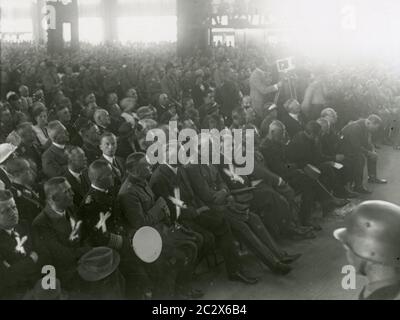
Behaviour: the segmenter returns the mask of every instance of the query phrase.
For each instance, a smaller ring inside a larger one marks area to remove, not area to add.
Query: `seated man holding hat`
[[[161,235],[164,247],[162,255],[162,259],[165,264],[164,268],[170,268],[169,279],[172,283],[168,284],[169,289],[175,291],[168,294],[172,294],[177,298],[198,298],[204,294],[200,291],[189,288],[194,269],[194,264],[198,257],[198,246],[202,236],[192,230],[172,223],[169,210],[166,201],[161,197],[157,198],[151,189],[147,180],[151,177],[152,171],[144,153],[134,153],[129,156],[126,162],[126,170],[128,175],[119,192],[118,197],[118,203],[121,209],[121,219],[125,229],[132,233],[144,226],[149,226],[155,228]]]

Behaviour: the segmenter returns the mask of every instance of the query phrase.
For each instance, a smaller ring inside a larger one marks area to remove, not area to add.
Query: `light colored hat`
[[[0,164],[7,160],[11,154],[13,154],[17,148],[16,146],[10,143],[2,143],[4,144],[0,144]]]
[[[132,246],[135,253],[142,261],[147,263],[151,263],[157,260],[161,254],[162,248],[162,239],[158,231],[150,226],[145,226],[137,230],[132,240]]]

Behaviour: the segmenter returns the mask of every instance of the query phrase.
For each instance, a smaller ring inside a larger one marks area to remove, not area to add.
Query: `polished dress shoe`
[[[273,272],[273,273],[281,275],[285,275],[291,272],[292,271],[292,267],[287,264],[281,262],[277,262],[271,269]]]
[[[302,254],[298,253],[299,254],[292,254],[292,255],[285,253],[285,255],[280,259],[280,263],[281,262],[285,264],[289,264],[295,261],[300,258]]]
[[[258,281],[258,279],[244,274],[243,271],[236,271],[236,272],[228,276],[231,281],[237,281],[242,282],[246,284],[256,284]]]
[[[380,179],[376,177],[369,177],[368,181],[369,183],[380,184],[387,184],[387,180],[383,179]]]
[[[372,193],[371,191],[366,189],[363,187],[356,187],[352,190],[355,192],[360,193],[358,194],[363,194],[367,195]]]

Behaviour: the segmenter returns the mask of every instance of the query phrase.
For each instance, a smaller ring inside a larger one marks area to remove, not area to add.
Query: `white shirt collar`
[[[91,187],[96,190],[100,191],[104,193],[107,193],[107,190],[103,189],[98,187],[93,184],[91,184]]]
[[[298,121],[299,121],[299,115],[297,114],[289,113],[290,116],[294,119]]]
[[[114,160],[114,157],[112,157],[108,156],[103,153],[103,157],[111,164],[113,164]]]
[[[168,163],[164,163],[176,174],[177,174],[178,168],[175,168],[168,164]]]
[[[50,205],[50,207],[57,215],[61,216],[65,216],[66,212],[65,210],[63,211],[56,210],[53,206]]]
[[[58,148],[60,149],[64,149],[65,147],[65,145],[61,145],[56,143],[53,141],[52,144]]]
[[[68,170],[71,174],[72,176],[79,180],[80,180],[80,174],[73,171],[69,168],[68,169]]]

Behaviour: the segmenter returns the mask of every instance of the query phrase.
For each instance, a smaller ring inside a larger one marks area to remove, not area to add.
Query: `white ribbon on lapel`
[[[78,238],[79,238],[78,232],[79,232],[80,227],[82,223],[82,222],[80,219],[77,223],[74,218],[70,218],[71,225],[72,229],[72,231],[69,238],[71,242],[72,241],[73,241]]]
[[[24,247],[24,245],[28,238],[27,236],[22,237],[22,240],[18,234],[16,234],[16,238],[15,239],[17,242],[17,244],[15,248],[16,252],[20,253],[21,254],[26,255],[26,251]]]
[[[234,168],[232,164],[229,164],[229,169],[226,169],[225,167],[224,171],[230,178],[233,181],[241,183],[239,184],[244,184],[244,179],[238,175],[234,172]]]
[[[100,212],[99,217],[100,218],[97,224],[96,223],[96,228],[99,229],[101,228],[103,233],[105,233],[107,231],[106,222],[109,218],[111,216],[111,212],[109,211],[105,214],[102,212]]]
[[[168,198],[176,207],[176,217],[177,219],[180,217],[181,211],[182,208],[186,208],[186,207],[185,203],[181,200],[180,199],[180,190],[177,186],[175,189],[174,187],[174,197],[170,196]]]

